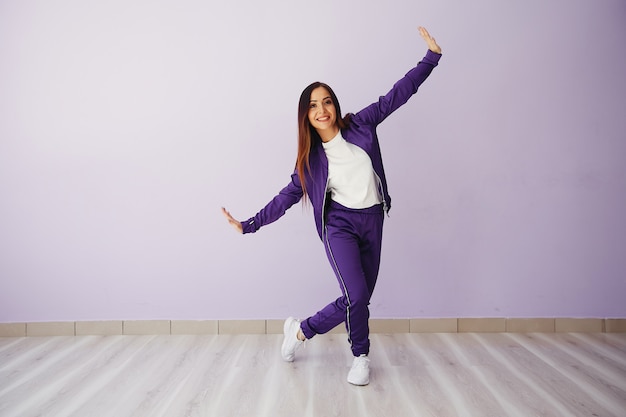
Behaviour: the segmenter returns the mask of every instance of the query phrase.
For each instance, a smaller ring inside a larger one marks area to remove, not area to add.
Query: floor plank
[[[327,334],[306,342],[293,363],[284,363],[279,355],[282,335],[130,336],[101,336],[0,338],[0,417],[25,416],[148,416],[152,417],[239,416],[269,417],[294,416],[482,416],[613,416],[626,416],[626,334],[541,333],[531,334],[495,333],[425,334],[374,334],[371,338],[371,383],[366,387],[354,387],[345,381],[352,359],[344,334]]]

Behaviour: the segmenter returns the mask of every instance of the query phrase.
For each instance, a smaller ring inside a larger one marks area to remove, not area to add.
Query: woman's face
[[[308,118],[310,123],[317,131],[323,139],[331,140],[336,135],[338,131],[336,109],[329,92],[325,87],[318,87],[311,92],[309,107]]]

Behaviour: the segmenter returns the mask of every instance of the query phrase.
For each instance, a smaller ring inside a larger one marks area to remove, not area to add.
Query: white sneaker
[[[290,316],[284,323],[284,338],[281,349],[281,353],[283,360],[290,362],[294,361],[295,357],[295,352],[298,347],[304,342],[299,340],[297,336],[300,329],[300,321]]]
[[[367,355],[363,354],[358,357],[355,357],[351,368],[349,372],[347,377],[347,381],[351,384],[359,386],[367,385],[369,382],[369,365],[370,361]]]

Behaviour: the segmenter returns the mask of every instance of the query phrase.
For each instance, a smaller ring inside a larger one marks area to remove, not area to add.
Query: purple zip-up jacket
[[[389,92],[378,100],[352,116],[349,126],[341,131],[342,135],[346,141],[360,147],[369,155],[382,192],[384,208],[387,213],[391,206],[391,199],[389,195],[376,128],[389,115],[408,101],[437,65],[441,55],[428,50],[425,57],[401,79],[397,82]],[[311,172],[307,180],[307,190],[309,199],[313,208],[315,221],[318,234],[322,239],[324,227],[324,213],[327,201],[328,171],[328,161],[321,143],[314,143],[312,147],[309,158]],[[291,177],[291,182],[284,187],[271,201],[252,218],[242,222],[243,233],[253,233],[263,226],[271,223],[283,216],[285,211],[302,199],[303,192],[298,174],[295,170]]]

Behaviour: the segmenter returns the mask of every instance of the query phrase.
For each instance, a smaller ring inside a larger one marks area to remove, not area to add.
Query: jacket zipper
[[[382,200],[384,213],[386,213],[389,218],[389,213],[386,199],[383,186],[382,181],[374,169],[374,173],[378,182],[378,187],[380,195]]]
[[[322,220],[322,235],[325,236],[326,232],[326,220],[325,216],[326,214],[325,210],[326,206],[326,200],[328,192],[329,178],[328,176],[327,179],[324,191],[324,196],[322,204],[321,212]]]

